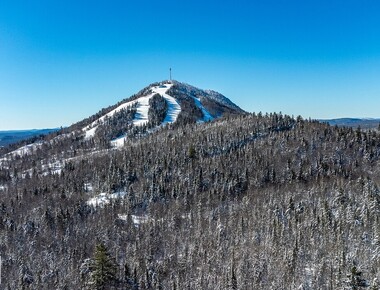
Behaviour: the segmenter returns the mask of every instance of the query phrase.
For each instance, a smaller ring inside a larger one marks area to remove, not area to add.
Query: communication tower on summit
[[[170,70],[170,76],[169,74],[170,77],[169,79],[171,83],[172,79],[172,70],[170,67],[169,72]]]

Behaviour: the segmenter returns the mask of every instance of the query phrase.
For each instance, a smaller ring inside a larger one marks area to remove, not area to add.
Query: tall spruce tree
[[[116,282],[116,272],[117,268],[114,260],[108,252],[106,246],[102,243],[100,243],[95,246],[94,257],[94,261],[92,269],[92,284],[94,289],[98,290],[109,289],[110,286]]]

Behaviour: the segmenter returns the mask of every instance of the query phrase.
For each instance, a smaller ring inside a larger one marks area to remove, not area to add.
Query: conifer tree
[[[362,277],[362,271],[359,271],[355,265],[354,265],[351,270],[351,272],[348,276],[348,284],[349,288],[347,289],[357,290],[366,288],[368,285],[367,281],[363,278]]]
[[[94,259],[92,270],[92,284],[95,289],[100,290],[107,289],[107,287],[113,284],[116,280],[116,267],[115,262],[108,252],[106,246],[102,243],[100,243],[95,246]]]
[[[232,264],[231,283],[231,289],[233,290],[237,290],[238,288],[238,284],[235,270],[235,266],[233,265]]]

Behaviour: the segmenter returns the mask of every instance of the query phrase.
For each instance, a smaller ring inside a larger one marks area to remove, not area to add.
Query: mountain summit
[[[166,125],[174,123],[178,125],[199,122],[205,122],[210,121],[228,114],[236,114],[243,113],[244,111],[220,93],[209,90],[203,90],[187,84],[176,81],[164,81],[156,83],[150,84],[135,95],[122,101],[115,105],[103,110],[80,123],[86,139],[95,138],[102,139],[106,139],[114,145],[119,146],[123,144],[126,138],[130,135],[145,133]]]

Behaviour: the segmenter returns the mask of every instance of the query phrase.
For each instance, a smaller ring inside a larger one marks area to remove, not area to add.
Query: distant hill
[[[379,126],[380,122],[380,118],[375,119],[365,118],[340,118],[336,119],[327,119],[323,120],[323,119],[319,120],[320,122],[324,122],[329,124],[333,126],[344,127],[342,126],[356,128],[360,126],[363,129],[377,129]]]
[[[0,146],[4,146],[21,141],[22,140],[30,138],[36,136],[41,135],[45,135],[58,130],[60,129],[34,129],[32,130],[18,130],[0,131]]]

